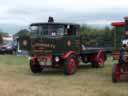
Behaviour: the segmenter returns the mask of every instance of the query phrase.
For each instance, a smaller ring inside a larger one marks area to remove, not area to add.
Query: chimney
[[[53,17],[49,16],[48,21],[49,23],[53,23],[54,21]]]

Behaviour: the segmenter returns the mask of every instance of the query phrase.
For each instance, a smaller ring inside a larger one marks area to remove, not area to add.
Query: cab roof
[[[67,23],[55,22],[56,23],[52,22],[41,22],[37,23],[33,23],[29,25],[31,26],[36,25],[48,25],[46,24],[53,25],[70,25],[79,26],[79,24],[71,23]]]
[[[125,22],[112,22],[112,26],[124,26],[125,24]]]

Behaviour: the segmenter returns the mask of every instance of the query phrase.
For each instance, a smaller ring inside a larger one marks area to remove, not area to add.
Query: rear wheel
[[[77,68],[77,63],[76,65],[77,61],[75,58],[74,58],[70,56],[70,57],[65,60],[64,65],[64,74],[69,75],[74,74],[75,73]]]
[[[103,53],[101,53],[97,61],[92,61],[91,64],[92,62],[92,67],[99,68],[103,68],[104,67],[104,63],[106,59],[106,55]]]
[[[112,71],[112,82],[116,83],[117,82],[120,80],[120,74],[121,76],[120,68],[119,64],[113,64]]]
[[[40,73],[42,70],[42,68],[38,61],[35,61],[35,65],[32,61],[31,59],[30,62],[30,68],[33,73]]]

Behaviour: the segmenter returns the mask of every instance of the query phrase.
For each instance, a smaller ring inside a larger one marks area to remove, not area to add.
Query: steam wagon
[[[30,68],[33,73],[37,73],[42,71],[44,69],[49,67],[54,68],[61,68],[65,74],[69,75],[75,73],[77,69],[77,68],[80,64],[80,61],[83,61],[85,63],[89,62],[91,63],[93,67],[102,68],[106,59],[106,55],[105,53],[106,51],[107,50],[101,47],[87,47],[83,44],[81,44],[80,30],[80,26],[79,24],[69,23],[60,23],[54,22],[53,17],[52,19],[50,18],[48,22],[38,23],[32,23],[30,26],[31,33],[30,37],[25,37],[25,36],[20,38],[19,41],[20,48],[24,50],[28,50],[30,54],[30,59],[29,57],[30,63]]]
[[[113,64],[112,71],[112,82],[116,82],[120,80],[122,76],[124,76],[128,75],[128,52],[127,47],[128,47],[127,43],[128,45],[128,40],[125,40],[125,43],[122,39],[126,31],[127,33],[128,29],[128,17],[125,17],[125,22],[112,22],[112,26],[116,27],[115,28],[114,37],[114,49],[112,53],[113,57],[114,60],[118,60],[116,61],[119,63]],[[123,64],[124,62],[123,67],[120,61],[123,60]],[[123,50],[123,54],[121,54],[121,50]]]

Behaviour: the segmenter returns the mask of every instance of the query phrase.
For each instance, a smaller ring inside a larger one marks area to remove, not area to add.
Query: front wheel
[[[35,61],[35,65],[31,59],[30,61],[30,68],[33,73],[40,73],[42,71],[42,67],[41,66],[38,62],[39,61]]]
[[[74,74],[76,72],[77,66],[76,62],[77,62],[75,58],[71,57],[70,57],[66,59],[64,63],[64,74],[69,75]]]
[[[113,64],[112,71],[112,82],[116,83],[117,82],[120,80],[120,74],[121,76],[120,68],[119,64]]]

